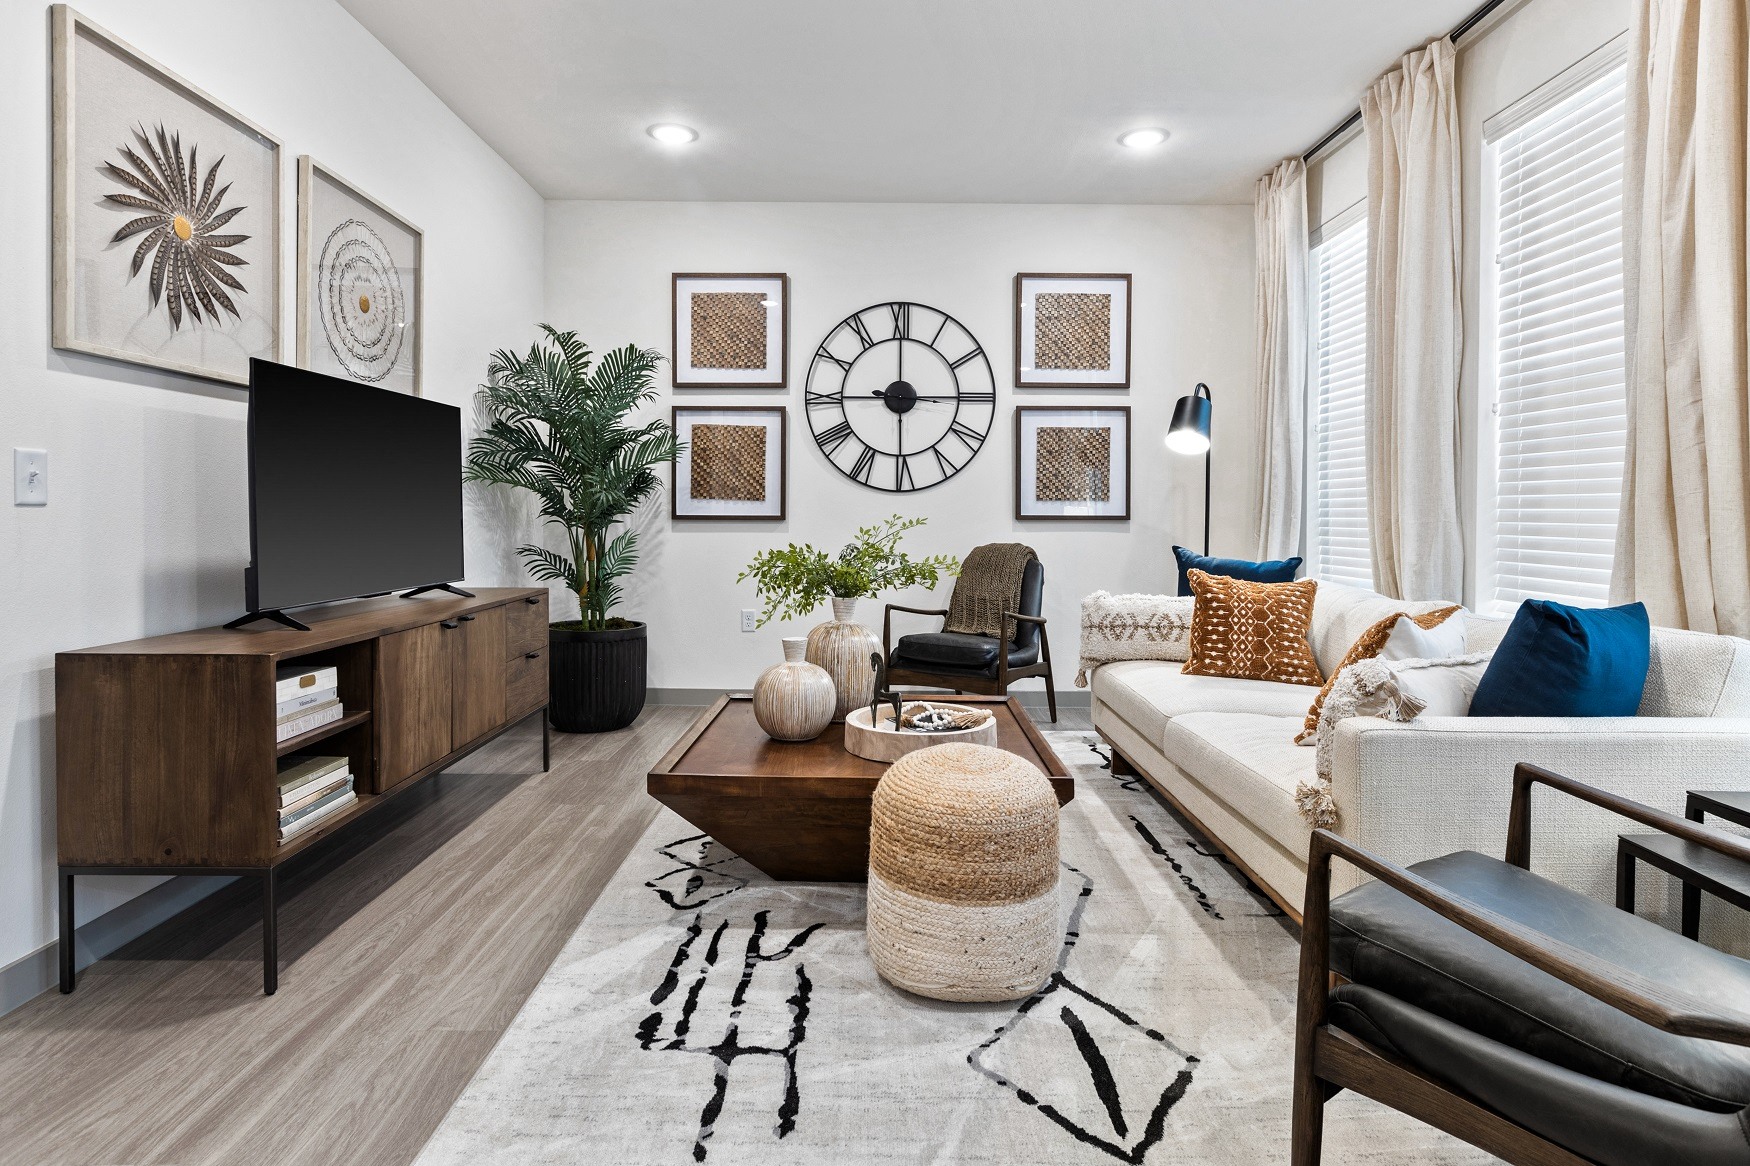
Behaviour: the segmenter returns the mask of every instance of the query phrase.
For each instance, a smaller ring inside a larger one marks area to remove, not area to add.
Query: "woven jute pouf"
[[[948,1001],[997,1001],[1031,995],[1054,970],[1061,943],[1058,897],[1058,804],[1050,783],[1036,766],[1011,753],[979,744],[944,744],[904,755],[889,768],[873,795],[866,933],[875,968],[888,983],[920,995]]]

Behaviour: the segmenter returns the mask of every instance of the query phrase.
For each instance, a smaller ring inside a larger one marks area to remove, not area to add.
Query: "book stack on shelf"
[[[332,666],[311,668],[295,665],[284,665],[279,668],[276,675],[277,731],[276,741],[283,742],[342,718],[346,714],[338,696],[338,669]]]
[[[283,844],[344,810],[357,801],[348,757],[295,754],[284,759],[279,775],[279,841]]]

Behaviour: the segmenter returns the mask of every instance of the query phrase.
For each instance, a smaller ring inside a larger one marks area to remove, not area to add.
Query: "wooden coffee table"
[[[812,742],[779,742],[767,737],[755,722],[749,698],[724,696],[703,713],[650,771],[646,785],[651,795],[768,876],[780,880],[861,882],[866,880],[872,793],[888,765],[863,759],[844,749],[842,724],[834,724]],[[986,707],[996,716],[999,746],[1036,764],[1047,775],[1061,806],[1074,798],[1074,781],[1030,718],[1013,697],[955,697],[955,703]]]

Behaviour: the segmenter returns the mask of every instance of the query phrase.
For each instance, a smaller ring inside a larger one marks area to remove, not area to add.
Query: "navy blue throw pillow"
[[[1527,600],[1521,604],[1476,690],[1470,709],[1470,716],[1620,717],[1637,715],[1650,665],[1650,621],[1644,605],[1638,602],[1614,608],[1578,608],[1551,601]]]
[[[1304,559],[1296,557],[1285,560],[1260,562],[1204,556],[1177,545],[1172,547],[1178,564],[1178,595],[1187,596],[1192,594],[1188,579],[1188,570],[1197,569],[1212,575],[1230,577],[1258,583],[1280,583],[1293,581]]]

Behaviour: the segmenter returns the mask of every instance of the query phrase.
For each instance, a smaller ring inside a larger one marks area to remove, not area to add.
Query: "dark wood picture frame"
[[[1132,462],[1133,458],[1132,413],[1130,406],[1100,404],[1072,405],[1019,405],[1014,408],[1013,499],[1015,521],[1090,521],[1110,522],[1129,521],[1131,517]],[[1023,512],[1022,454],[1023,450],[1023,413],[1085,413],[1093,411],[1123,414],[1123,444],[1124,460],[1122,513],[1093,515],[1065,514],[1027,514]]]
[[[1057,273],[1023,272],[1014,276],[1013,315],[1013,361],[1014,385],[1018,388],[1046,388],[1070,390],[1128,390],[1131,384],[1132,340],[1132,275],[1128,273]],[[1025,302],[1023,292],[1025,281],[1040,281],[1056,280],[1077,281],[1097,280],[1122,282],[1124,291],[1124,335],[1122,380],[1085,381],[1040,379],[1026,374],[1035,370],[1022,368],[1022,328]]]
[[[778,425],[778,510],[776,514],[683,514],[679,513],[680,461],[678,457],[670,463],[670,516],[672,521],[728,521],[781,522],[787,518],[788,446],[788,407],[783,404],[759,405],[675,405],[671,407],[671,424],[678,436],[680,432],[679,422],[683,413],[743,413],[776,414]]]
[[[790,287],[788,273],[671,273],[671,385],[676,389],[780,389],[788,387],[790,323]],[[780,288],[779,324],[780,328],[778,377],[774,380],[756,381],[682,381],[679,376],[684,354],[679,349],[679,299],[682,280],[754,280],[777,281]]]

